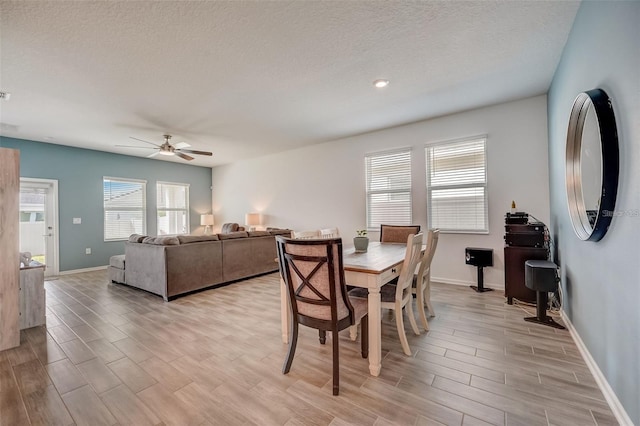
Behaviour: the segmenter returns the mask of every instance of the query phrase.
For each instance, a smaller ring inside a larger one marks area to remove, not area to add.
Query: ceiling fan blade
[[[175,152],[179,152],[186,153],[201,155],[212,156],[212,154],[213,153],[209,152],[194,150],[180,149],[176,149]]]
[[[160,145],[150,142],[137,138],[133,137],[129,137],[132,139],[147,143],[153,145],[157,147],[160,147]]]
[[[176,155],[188,161],[190,161],[194,159],[194,157],[192,157],[183,153],[178,151],[174,151],[175,155]]]
[[[136,146],[120,145],[114,145],[117,147],[138,148],[136,149],[156,149],[158,148],[149,147],[143,146],[145,147],[140,146]]]
[[[146,157],[148,158],[152,158],[157,156],[158,154],[159,156],[159,151],[156,152],[151,154]]]
[[[187,148],[191,146],[191,145],[185,142],[180,142],[176,144],[175,143],[174,148],[178,149]]]

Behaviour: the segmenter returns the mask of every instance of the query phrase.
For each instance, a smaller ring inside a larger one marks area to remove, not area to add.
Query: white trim
[[[158,180],[157,182],[156,180],[156,184],[162,184],[177,185],[189,187],[191,185],[188,183],[178,182],[162,181]]]
[[[129,182],[143,183],[147,183],[149,182],[145,179],[127,178],[120,177],[104,176],[103,177],[103,182],[106,178],[108,180],[122,182],[126,183]]]
[[[404,147],[400,147],[387,150],[377,151],[365,153],[365,158],[367,157],[393,154],[407,152],[412,152],[414,148],[413,146],[408,146]]]
[[[633,426],[633,423],[613,390],[606,379],[604,375],[590,353],[577,331],[564,311],[560,309],[560,314],[578,349],[604,396],[618,423],[623,426]]]
[[[431,282],[446,284],[450,285],[469,286],[473,285],[477,286],[477,281],[471,281],[452,279],[447,278],[431,277]],[[498,290],[504,290],[504,284],[488,283],[486,281],[483,283],[483,287],[491,288]]]
[[[49,273],[45,272],[46,279],[48,278],[59,275],[59,253],[60,249],[59,238],[60,231],[59,218],[58,179],[49,179],[25,177],[21,176],[20,179],[20,184],[25,183],[45,184],[51,186],[52,196],[53,199],[52,204],[52,210],[53,217],[51,221],[55,231],[53,234],[54,253],[50,253],[49,255],[52,259],[51,263],[48,262],[47,269]]]
[[[445,145],[451,143],[470,141],[482,139],[488,140],[488,134],[479,134],[479,135],[464,137],[453,139],[440,140],[428,142],[424,144],[425,148],[430,146],[439,145]]]
[[[78,269],[72,270],[60,271],[58,275],[62,276],[63,275],[69,275],[79,273],[89,272],[107,269],[109,265],[106,265],[102,266],[93,267]]]

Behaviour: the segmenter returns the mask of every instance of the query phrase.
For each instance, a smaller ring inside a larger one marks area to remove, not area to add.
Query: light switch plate
[[[81,218],[73,218],[73,224],[81,224]]]

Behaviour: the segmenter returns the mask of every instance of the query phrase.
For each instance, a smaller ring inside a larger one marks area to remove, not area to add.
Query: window
[[[488,233],[488,208],[487,187],[486,136],[439,144],[430,145],[425,148],[426,155],[427,181],[428,224],[430,228],[437,228],[445,232],[476,233]]]
[[[407,150],[373,154],[365,156],[367,205],[367,229],[372,230],[378,230],[381,224],[410,225],[412,220],[411,209],[411,151]]]
[[[104,241],[127,239],[132,234],[146,234],[146,181],[104,177],[103,179],[104,219]]]
[[[157,182],[157,225],[158,235],[177,234],[184,234],[189,233],[189,185],[177,183]]]

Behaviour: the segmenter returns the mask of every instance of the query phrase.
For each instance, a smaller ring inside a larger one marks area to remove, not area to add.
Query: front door
[[[32,259],[46,265],[45,276],[57,276],[59,269],[58,256],[57,197],[57,180],[26,178],[21,178],[20,191],[20,252],[31,252]]]

